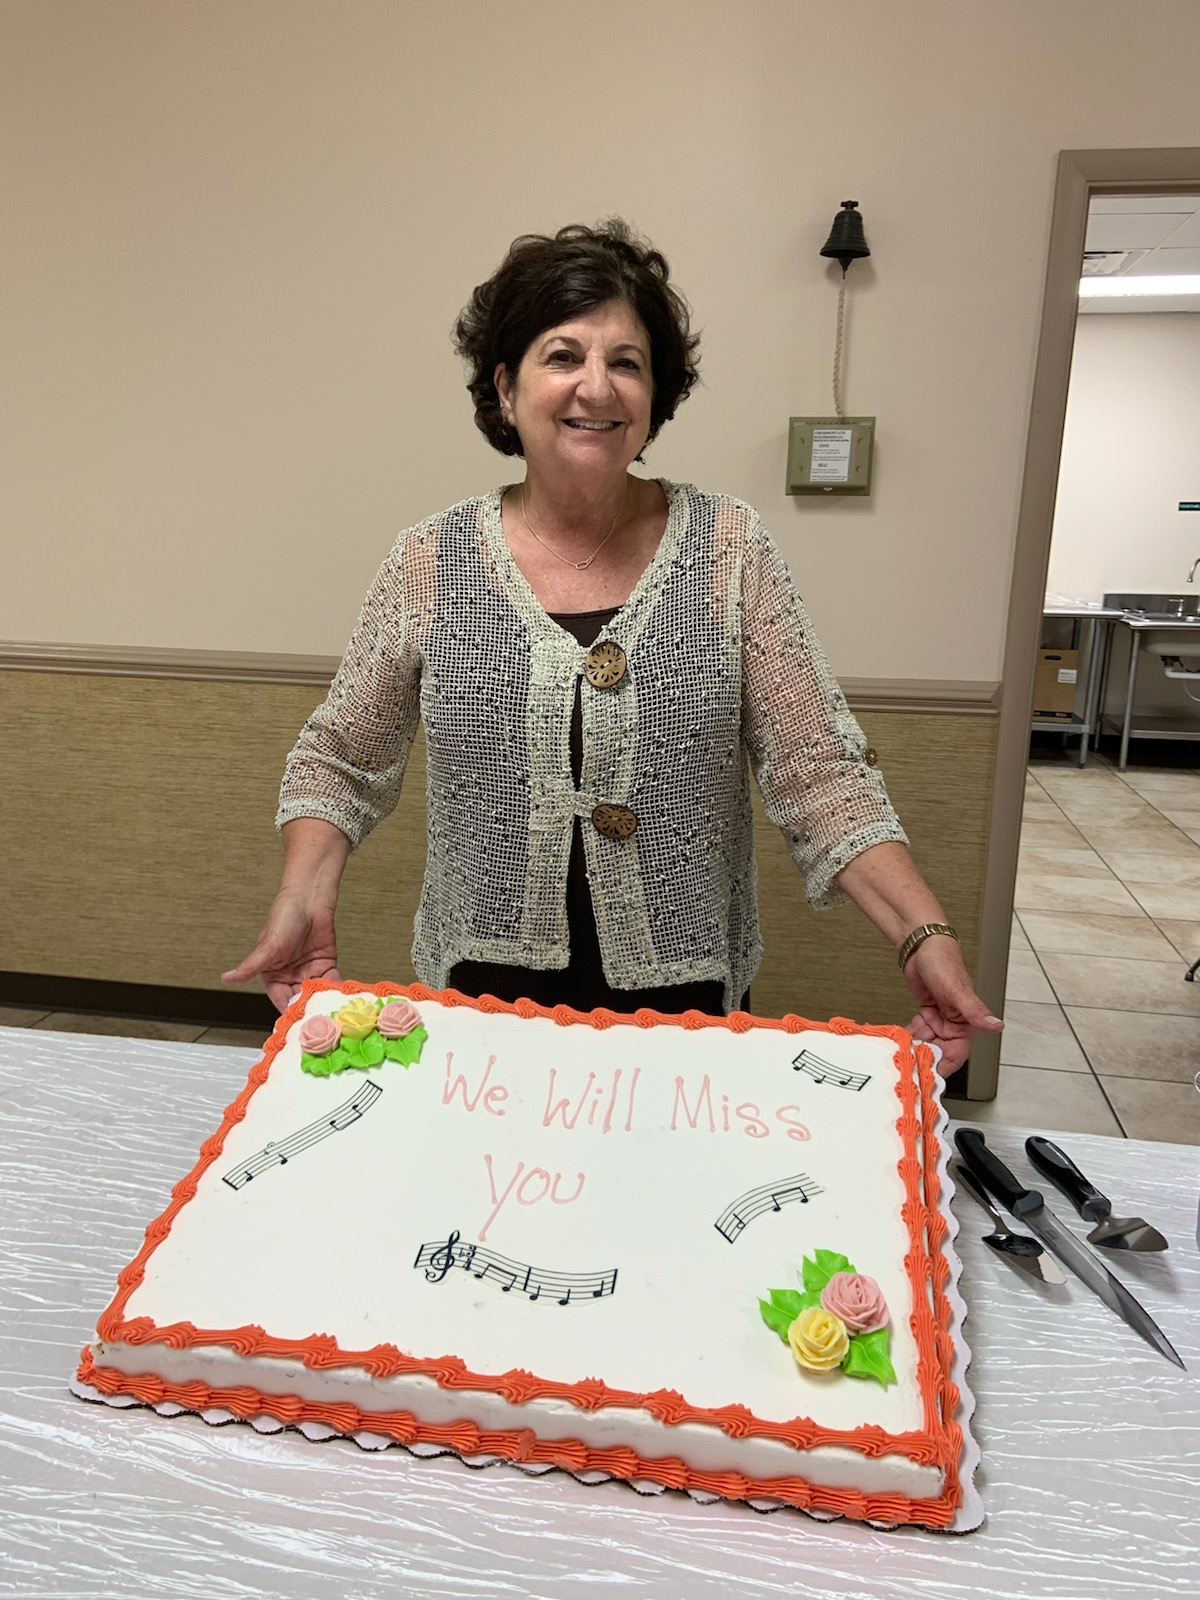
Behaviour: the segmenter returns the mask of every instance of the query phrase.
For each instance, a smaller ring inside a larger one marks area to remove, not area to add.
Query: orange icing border
[[[215,1390],[200,1381],[174,1385],[151,1374],[132,1377],[96,1363],[86,1347],[76,1376],[108,1397],[123,1393],[149,1405],[169,1401],[195,1411],[219,1406],[240,1417],[268,1414],[288,1424],[316,1420],[344,1433],[367,1430],[408,1443],[440,1443],[466,1456],[483,1453],[517,1461],[546,1462],[577,1472],[596,1469],[623,1478],[647,1478],[673,1488],[694,1488],[730,1498],[772,1498],[801,1507],[882,1522],[946,1526],[962,1498],[957,1469],[963,1436],[953,1414],[960,1394],[949,1375],[953,1358],[948,1262],[942,1250],[948,1227],[939,1209],[940,1186],[935,1161],[923,1164],[917,1147],[934,1148],[933,1053],[897,1027],[855,1025],[844,1018],[818,1024],[793,1015],[767,1020],[739,1012],[719,1018],[692,1011],[673,1016],[646,1009],[627,1015],[601,1009],[587,1014],[562,1005],[549,1010],[525,999],[510,1003],[424,987],[311,980],[279,1019],[240,1096],[228,1107],[218,1131],[202,1144],[196,1166],[174,1187],[169,1207],[147,1228],[141,1251],[119,1274],[117,1294],[96,1325],[103,1343],[164,1344],[176,1349],[222,1344],[245,1356],[296,1358],[311,1369],[353,1365],[376,1377],[416,1373],[433,1377],[442,1388],[496,1392],[512,1403],[542,1398],[563,1399],[585,1411],[613,1405],[643,1409],[665,1424],[700,1423],[718,1427],[731,1437],[757,1436],[782,1440],[798,1451],[821,1446],[843,1446],[870,1457],[900,1452],[921,1465],[940,1465],[945,1473],[943,1495],[925,1500],[824,1488],[797,1477],[756,1480],[737,1473],[704,1473],[675,1458],[642,1459],[631,1449],[592,1449],[578,1441],[542,1441],[532,1429],[484,1432],[468,1421],[434,1427],[403,1411],[363,1412],[351,1404],[309,1402],[294,1396],[267,1396],[249,1385]],[[146,1263],[221,1152],[228,1133],[244,1118],[251,1097],[267,1080],[272,1063],[313,994],[323,991],[393,995],[443,1004],[606,1029],[615,1024],[725,1027],[737,1034],[756,1028],[890,1038],[897,1044],[902,1155],[898,1168],[906,1195],[900,1212],[910,1234],[905,1266],[914,1300],[910,1324],[918,1352],[917,1375],[925,1427],[896,1435],[869,1423],[849,1431],[826,1428],[802,1416],[784,1424],[764,1421],[739,1404],[716,1409],[693,1406],[671,1389],[642,1394],[611,1388],[596,1378],[560,1384],[519,1370],[493,1375],[471,1372],[458,1357],[416,1359],[385,1343],[366,1351],[346,1351],[325,1333],[298,1340],[273,1338],[257,1325],[210,1331],[182,1321],[159,1328],[149,1317],[124,1320],[126,1303],[144,1278]]]

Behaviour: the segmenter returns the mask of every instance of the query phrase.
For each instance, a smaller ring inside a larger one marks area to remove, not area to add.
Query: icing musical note
[[[456,1229],[443,1241],[434,1241],[421,1244],[413,1266],[424,1270],[428,1282],[442,1282],[452,1267],[463,1268],[479,1281],[488,1280],[499,1285],[501,1292],[508,1294],[515,1289],[535,1303],[544,1295],[562,1307],[580,1301],[609,1297],[615,1292],[618,1271],[561,1273],[514,1261],[487,1247],[463,1243]]]
[[[274,1166],[284,1166],[293,1158],[322,1140],[353,1125],[374,1105],[383,1091],[378,1083],[369,1080],[363,1084],[352,1097],[341,1104],[330,1114],[317,1119],[283,1140],[269,1142],[258,1152],[223,1175],[223,1182],[238,1191],[263,1172]]]
[[[792,1062],[794,1070],[802,1071],[819,1083],[832,1083],[839,1087],[859,1091],[870,1081],[870,1074],[851,1072],[823,1060],[805,1048]]]
[[[800,1174],[760,1186],[737,1197],[718,1217],[714,1226],[730,1244],[734,1243],[749,1223],[769,1209],[779,1213],[783,1204],[792,1202],[807,1203],[811,1197],[825,1191],[806,1174]]]

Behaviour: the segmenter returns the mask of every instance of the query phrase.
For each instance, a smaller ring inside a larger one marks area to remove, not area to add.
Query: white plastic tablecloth
[[[966,1536],[817,1522],[795,1511],[762,1514],[735,1504],[698,1505],[680,1493],[643,1498],[621,1482],[588,1487],[557,1471],[533,1479],[506,1465],[475,1471],[450,1456],[420,1461],[399,1449],[367,1454],[347,1439],[314,1445],[293,1432],[261,1436],[242,1423],[214,1429],[197,1418],[85,1404],[66,1385],[125,1264],[257,1058],[253,1051],[0,1028],[0,1216],[4,1383],[0,1403],[0,1595],[78,1600],[99,1596],[390,1600],[399,1595],[465,1600],[629,1596],[695,1600],[781,1596],[834,1600],[1044,1600],[1200,1597],[1200,1261],[1195,1240],[1200,1148],[1067,1135],[1061,1140],[1122,1214],[1145,1214],[1172,1242],[1165,1256],[1119,1257],[1113,1267],[1162,1325],[1190,1369],[1178,1373],[1073,1279],[1062,1289],[1032,1284],[979,1243],[987,1218],[967,1194],[955,1198],[982,1466],[977,1480],[987,1512],[985,1527]],[[997,1151],[1032,1182],[1018,1131],[988,1132]],[[1083,1234],[1066,1201],[1050,1202]]]

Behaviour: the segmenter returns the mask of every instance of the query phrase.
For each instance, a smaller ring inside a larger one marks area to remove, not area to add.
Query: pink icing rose
[[[387,1039],[396,1039],[411,1033],[421,1022],[420,1014],[412,1003],[403,999],[389,1001],[378,1014],[377,1027],[380,1034]]]
[[[331,1015],[315,1014],[306,1018],[301,1025],[299,1036],[300,1046],[303,1052],[316,1056],[324,1056],[330,1054],[340,1043],[341,1031],[337,1022]]]
[[[866,1275],[840,1272],[832,1276],[820,1294],[821,1303],[824,1308],[842,1320],[852,1334],[870,1333],[884,1326],[889,1322],[889,1312],[883,1295],[875,1280]]]

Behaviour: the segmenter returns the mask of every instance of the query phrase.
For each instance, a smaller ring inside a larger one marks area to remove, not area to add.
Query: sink
[[[1106,607],[1124,611],[1132,620],[1163,625],[1150,628],[1140,627],[1137,631],[1142,650],[1166,656],[1200,655],[1200,645],[1194,636],[1200,629],[1200,595],[1124,592],[1105,594],[1104,603]]]
[[[1104,595],[1104,607],[1140,614],[1149,620],[1157,621],[1200,620],[1200,594],[1181,594],[1118,592]]]

